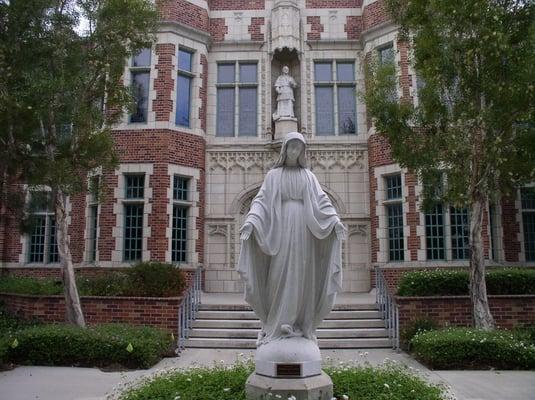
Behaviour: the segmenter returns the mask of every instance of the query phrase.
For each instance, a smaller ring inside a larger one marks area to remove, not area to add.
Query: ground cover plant
[[[469,295],[469,271],[437,269],[435,270],[414,271],[405,273],[399,281],[397,294],[400,296],[436,296]],[[485,277],[488,295],[504,295],[535,294],[535,269],[525,268],[502,268],[489,270]]]
[[[119,387],[107,398],[114,400],[245,400],[245,384],[247,377],[254,371],[254,363],[249,359],[241,359],[231,365],[217,363],[212,367],[195,366],[187,369],[172,369],[160,372],[151,377],[143,379],[126,387]],[[340,400],[356,399],[363,400],[439,400],[446,399],[446,392],[444,388],[427,384],[422,378],[405,366],[389,363],[379,367],[373,367],[367,363],[350,362],[326,367],[324,371],[331,376],[333,382],[335,399]],[[292,399],[292,394],[288,393],[286,397],[273,395],[268,399]]]
[[[174,356],[175,342],[171,334],[155,328],[132,326],[124,324],[103,324],[85,328],[64,324],[38,324],[21,320],[8,315],[4,312],[0,312],[0,365],[7,369],[10,364],[29,365],[72,366],[80,366],[118,369],[133,368],[149,368],[166,356]]]
[[[446,329],[417,333],[411,341],[411,351],[416,358],[431,368],[438,369],[535,369],[535,343],[533,333],[533,328],[523,328],[512,331],[501,330],[487,331],[469,328],[450,328]]]

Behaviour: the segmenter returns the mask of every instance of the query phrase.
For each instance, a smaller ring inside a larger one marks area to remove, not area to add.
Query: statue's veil
[[[299,156],[297,162],[300,168],[307,168],[306,161],[306,142],[304,137],[301,133],[297,132],[289,132],[285,137],[281,150],[278,160],[275,163],[272,168],[276,168],[283,167],[285,163],[287,154],[287,145],[290,140],[300,140],[304,145],[303,151]]]

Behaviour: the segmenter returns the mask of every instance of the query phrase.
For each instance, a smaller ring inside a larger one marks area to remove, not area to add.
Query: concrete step
[[[211,338],[234,339],[253,339],[257,338],[259,330],[257,329],[230,329],[212,328],[210,329],[194,329],[190,331],[190,338]],[[319,339],[330,338],[337,338],[346,339],[372,337],[384,337],[388,336],[387,330],[383,328],[376,329],[372,328],[367,328],[363,329],[318,329],[316,333]]]
[[[354,339],[319,339],[318,342],[320,349],[349,349],[372,348],[388,348],[392,347],[392,343],[390,339],[386,338],[356,338]],[[250,349],[256,349],[256,339],[232,339],[210,338],[191,338],[186,340],[185,347],[194,348],[227,348]]]
[[[260,329],[261,325],[259,320],[238,320],[216,319],[202,319],[198,318],[192,322],[192,328],[196,329],[198,328],[243,329]],[[361,319],[349,320],[345,319],[341,320],[332,319],[330,320],[325,320],[320,324],[319,328],[351,328],[355,329],[360,328],[385,328],[385,322],[381,319]]]
[[[251,311],[207,311],[203,310],[198,312],[196,318],[199,319],[212,319],[253,320],[257,319],[256,315]],[[328,320],[331,319],[372,319],[381,318],[381,313],[376,310],[354,310],[350,311],[340,310],[334,310],[324,318]]]
[[[199,304],[199,311],[252,311],[252,309],[249,305],[245,304]],[[333,309],[334,311],[343,310],[349,311],[368,310],[377,310],[377,305],[374,303],[365,303],[361,304],[336,304]]]

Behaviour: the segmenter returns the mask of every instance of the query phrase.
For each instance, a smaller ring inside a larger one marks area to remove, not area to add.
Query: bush
[[[217,365],[211,368],[207,367],[197,367],[184,370],[172,370],[152,377],[146,378],[132,385],[123,392],[120,388],[110,399],[131,400],[172,400],[180,398],[180,400],[245,400],[245,382],[254,369],[252,361],[244,362],[239,361],[230,367],[223,365]],[[341,400],[347,395],[349,399],[370,400],[380,399],[387,400],[440,400],[445,398],[443,389],[427,384],[424,380],[410,372],[406,367],[390,365],[379,367],[344,365],[342,366],[325,368],[325,372],[330,375],[333,382],[334,395]],[[281,396],[284,400],[291,396],[290,392],[287,396]],[[277,396],[268,396],[269,400]]]
[[[110,272],[105,275],[94,277],[77,277],[77,287],[81,296],[126,296],[130,289],[131,285],[126,274],[119,272]]]
[[[0,292],[20,294],[47,295],[59,295],[63,293],[63,288],[61,280],[46,278],[36,279],[38,278],[24,277],[9,276],[0,278]]]
[[[443,330],[425,332],[415,335],[411,342],[412,350],[417,359],[434,369],[487,369],[491,368],[502,369],[535,369],[535,345],[522,340],[520,337],[509,331],[487,331],[465,328],[450,328]]]
[[[399,281],[397,294],[400,296],[436,296],[469,295],[469,273],[465,271],[437,269],[438,270],[420,271],[414,271],[405,273]],[[530,294],[535,294],[535,269],[506,268],[508,269],[495,269],[487,271],[486,280],[488,294],[499,295]]]
[[[431,318],[425,317],[420,317],[422,318],[415,319],[409,322],[405,328],[401,330],[400,335],[401,341],[404,348],[410,347],[410,342],[416,334],[424,332],[438,329],[438,323]]]
[[[3,359],[17,364],[28,365],[104,367],[117,364],[129,368],[149,368],[158,362],[162,357],[170,354],[175,343],[167,332],[148,327],[135,327],[122,324],[105,324],[87,328],[81,328],[76,326],[63,324],[49,324],[40,326],[27,327],[4,336],[3,345],[0,341],[0,353],[4,351]]]
[[[130,284],[129,295],[134,296],[142,296],[165,297],[180,296],[185,285],[185,280],[182,271],[173,265],[164,263],[152,262],[141,262],[134,265],[126,271]]]
[[[535,345],[535,325],[533,326],[528,326],[518,327],[514,329],[514,333],[516,337],[520,340],[525,341],[534,345]]]

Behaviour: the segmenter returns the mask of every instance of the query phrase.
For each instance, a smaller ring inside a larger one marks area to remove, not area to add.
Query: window
[[[135,101],[135,106],[134,111],[130,116],[130,122],[133,123],[147,122],[148,110],[149,84],[150,80],[151,50],[147,48],[142,50],[132,58],[132,63],[130,68],[131,72],[131,84]]]
[[[187,50],[179,48],[178,55],[177,93],[175,124],[186,127],[190,127],[191,99],[192,84],[194,76],[192,72],[192,63],[193,53]]]
[[[390,43],[385,46],[383,46],[377,49],[378,60],[379,64],[384,65],[388,63],[394,63],[395,61],[395,55],[392,42]]]
[[[404,260],[404,247],[403,224],[402,193],[402,187],[401,174],[395,174],[397,175],[385,176],[386,186],[386,199],[385,203],[387,218],[388,236],[389,258],[390,261],[400,261]]]
[[[319,61],[314,63],[314,76],[316,123],[316,131],[317,135],[337,135],[356,134],[356,87],[354,63],[346,61]]]
[[[452,259],[456,260],[469,259],[469,221],[468,210],[465,208],[450,207],[451,242],[452,252]]]
[[[173,210],[172,223],[171,254],[172,262],[178,263],[187,261],[187,225],[188,211],[190,206],[188,190],[191,179],[176,175],[173,178]]]
[[[522,216],[524,236],[525,261],[535,261],[535,188],[521,188],[521,198]]]
[[[425,213],[425,219],[427,258],[429,260],[445,260],[445,249],[444,226],[444,217],[442,204],[436,204],[430,212]]]
[[[89,184],[88,214],[88,238],[87,261],[92,262],[97,261],[96,256],[97,252],[98,240],[97,234],[98,230],[98,206],[99,196],[100,176],[96,175],[91,177]]]
[[[144,192],[145,174],[136,174],[134,175],[125,175],[125,189],[124,212],[125,223],[124,224],[124,253],[123,255],[124,261],[136,261],[141,260],[142,256],[143,230],[144,200]]]
[[[28,261],[31,263],[55,263],[59,262],[59,255],[57,243],[55,218],[52,206],[52,200],[49,192],[32,192],[30,195],[30,206],[32,210],[30,234],[29,235],[29,244]]]
[[[217,120],[216,135],[223,137],[246,136],[257,136],[257,96],[258,89],[257,64],[249,62],[235,62],[231,63],[221,63],[217,65],[217,109],[216,116]]]

